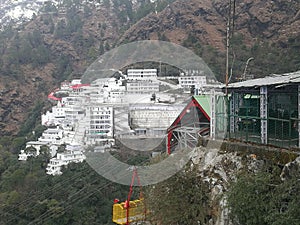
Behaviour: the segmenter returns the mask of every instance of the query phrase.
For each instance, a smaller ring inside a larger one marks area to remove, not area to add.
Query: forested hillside
[[[10,23],[0,33],[0,225],[19,224],[112,224],[111,218],[113,198],[125,199],[128,192],[128,187],[112,183],[104,179],[91,169],[87,163],[69,165],[64,171],[63,175],[58,177],[46,176],[45,167],[50,158],[46,150],[37,158],[22,162],[17,161],[17,155],[27,141],[37,139],[45,128],[40,125],[40,114],[51,106],[47,99],[47,94],[59,85],[61,81],[79,78],[90,64],[100,55],[119,45],[138,40],[155,39],[174,42],[190,49],[203,58],[220,81],[224,81],[225,65],[226,23],[228,11],[227,1],[217,0],[159,0],[155,2],[148,0],[110,0],[96,1],[62,0],[58,6],[50,2],[46,2],[40,13],[36,15],[29,21],[19,26]],[[230,217],[233,224],[266,224],[270,225],[287,224],[300,225],[299,198],[299,167],[293,176],[285,180],[280,177],[283,165],[271,159],[249,160],[249,155],[238,155],[238,163],[232,163],[230,159],[236,159],[233,153],[220,152],[221,163],[213,166],[201,174],[198,173],[201,165],[193,162],[175,176],[159,184],[145,188],[146,201],[150,209],[149,218],[153,224],[210,224],[218,220],[220,198],[227,197],[231,212]],[[244,71],[246,62],[250,57],[255,58],[249,63],[247,73],[258,77],[273,73],[280,73],[300,70],[300,2],[281,0],[268,1],[258,0],[236,1],[235,16],[235,26],[231,34],[230,65],[232,69],[232,81],[239,78]],[[222,178],[219,172],[223,172],[226,168],[232,172],[228,180]],[[215,191],[221,194],[215,199],[211,196]],[[230,189],[229,193],[218,192],[220,187],[226,191]],[[149,158],[137,161],[148,162]],[[253,164],[258,165],[253,170]]]
[[[39,157],[30,159],[23,163],[18,162],[16,155],[10,153],[7,148],[0,145],[0,171],[1,175],[0,184],[0,224],[3,225],[17,224],[21,225],[30,224],[79,224],[111,224],[112,206],[114,198],[126,199],[128,191],[128,187],[115,184],[110,181],[106,180],[96,173],[87,163],[75,164],[70,164],[62,176],[55,177],[46,175],[45,171],[46,165],[49,159],[48,155],[42,153]],[[3,139],[0,144],[4,144]]]
[[[40,14],[36,15],[32,20],[17,27],[12,24],[0,33],[0,75],[1,79],[0,88],[0,118],[1,134],[16,135],[21,125],[28,116],[28,107],[33,108],[36,103],[36,98],[46,102],[46,95],[62,80],[80,77],[88,66],[101,54],[121,44],[137,40],[155,39],[175,42],[189,48],[204,59],[220,81],[224,81],[225,73],[225,45],[228,5],[222,1],[200,1],[196,0],[188,1],[162,0],[152,3],[148,0],[133,1],[127,0],[102,1],[102,4],[95,1],[86,1],[66,0],[57,5],[46,2]],[[266,2],[258,0],[251,0],[244,2],[236,2],[234,19],[235,25],[231,35],[230,66],[232,70],[232,81],[240,77],[243,73],[247,59],[254,58],[249,65],[247,73],[257,76],[263,76],[268,74],[295,71],[300,68],[299,49],[300,44],[299,23],[299,1],[278,1]],[[266,9],[269,13],[262,13],[261,9]]]

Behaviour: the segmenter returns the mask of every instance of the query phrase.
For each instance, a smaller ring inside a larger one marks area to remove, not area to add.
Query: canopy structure
[[[285,148],[294,148],[300,146],[300,70],[292,73],[278,74],[273,74],[265,77],[233,83],[229,84],[227,88],[228,96],[228,106],[229,110],[228,121],[229,125],[227,134],[227,138],[244,142],[248,142]]]
[[[209,129],[210,123],[211,108],[210,97],[209,95],[200,95],[198,96],[193,96],[189,101],[186,106],[172,124],[168,129],[167,140],[167,151],[169,155],[177,146],[184,147],[189,147],[193,148],[197,145],[199,132],[205,132]]]

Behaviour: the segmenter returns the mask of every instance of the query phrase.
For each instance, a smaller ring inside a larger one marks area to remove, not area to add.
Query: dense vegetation
[[[168,225],[171,224],[191,225],[202,224],[207,224],[211,218],[211,209],[208,183],[199,177],[199,173],[196,166],[191,168],[190,164],[186,168],[170,178],[158,184],[147,188],[146,203],[147,208],[150,212],[148,216],[152,224]]]
[[[232,36],[229,60],[230,64],[229,67],[229,71],[232,76],[231,82],[238,80],[243,75],[247,60],[252,57],[254,58],[249,64],[247,68],[246,74],[250,74],[256,77],[264,77],[264,76],[276,73],[280,74],[284,73],[297,71],[300,70],[300,38],[290,38],[287,43],[271,43],[267,41],[257,40],[253,45],[249,46],[246,45],[243,35],[237,32],[233,37]],[[225,54],[218,51],[211,46],[201,44],[197,37],[192,34],[189,34],[186,40],[183,41],[183,46],[190,48],[206,62],[220,81],[224,81],[225,73]]]
[[[273,165],[265,166],[265,167],[256,173],[254,172],[245,171],[239,175],[237,180],[230,188],[228,194],[228,202],[231,212],[231,217],[234,223],[234,224],[261,225],[277,225],[284,224],[295,225],[300,224],[300,210],[299,206],[300,198],[300,181],[299,170],[291,177],[283,182],[280,178],[280,174],[281,170],[277,167]]]
[[[116,198],[125,199],[128,192],[128,187],[115,184],[99,176],[96,172],[91,169],[87,163],[75,164],[69,164],[62,176],[54,177],[45,175],[45,167],[48,160],[47,154],[42,154],[36,158],[32,158],[25,162],[18,162],[16,155],[9,152],[11,148],[7,140],[1,139],[0,154],[0,213],[1,217],[0,222],[1,225],[17,224],[62,224],[84,224],[88,225],[93,224],[112,224],[111,220],[113,199]]]
[[[128,187],[113,184],[101,177],[89,167],[86,163],[69,165],[62,176],[56,177],[46,176],[45,167],[49,159],[48,155],[45,150],[39,157],[30,159],[26,162],[17,162],[18,151],[23,148],[26,141],[36,139],[44,128],[36,125],[36,121],[44,104],[38,101],[20,130],[18,137],[0,137],[0,225],[20,224],[111,224],[111,208],[114,198],[126,198]],[[228,196],[228,200],[232,218],[235,224],[258,225],[300,224],[299,198],[300,194],[299,178],[289,179],[283,182],[279,178],[279,170],[273,166],[257,173],[244,172],[238,177],[237,182],[232,184]],[[211,203],[208,195],[209,189],[206,183],[201,180],[194,169],[188,168],[162,183],[146,188],[147,205],[150,210],[150,220],[155,224],[207,224],[209,220],[213,216]],[[44,34],[38,28],[25,33],[19,32],[12,27],[0,32],[0,72],[2,77],[10,77],[20,80],[24,79],[22,66],[30,65],[32,69],[41,68],[51,61],[55,66],[55,70],[52,75],[57,83],[72,76],[75,58],[68,52],[57,52],[46,42]],[[248,73],[263,75],[300,70],[300,38],[290,38],[287,43],[272,43],[257,41],[253,46],[246,46],[242,35],[236,34],[232,40],[233,52],[231,52],[231,62],[234,54],[233,73],[234,79],[240,76],[244,71],[245,63],[249,57],[255,57],[248,68]],[[54,21],[55,15],[59,10],[48,1],[43,9],[44,15],[40,17],[42,24],[47,27],[47,34],[53,35],[56,40],[62,40],[71,43],[78,54],[86,57],[87,65],[116,44],[104,37],[108,26],[103,20],[99,26],[102,39],[97,41],[93,36],[83,32],[83,22],[91,16],[91,8],[85,7],[82,15],[78,15],[79,1],[73,0],[67,0],[63,2],[66,12],[65,20]],[[163,10],[170,3],[175,0],[161,0],[154,4],[148,0],[140,1],[141,7],[134,10],[130,0],[116,0],[112,6],[109,0],[104,0],[105,7],[113,7],[121,25],[120,34],[133,24],[151,12]],[[224,54],[219,52],[211,46],[201,44],[194,35],[190,33],[182,45],[191,49],[205,60],[216,74],[221,74],[224,70]],[[144,162],[146,158],[142,157],[129,163]],[[165,34],[158,34],[160,40],[166,40]],[[46,91],[43,86],[39,90]],[[218,78],[223,81],[223,76]],[[35,129],[35,133],[30,132]]]

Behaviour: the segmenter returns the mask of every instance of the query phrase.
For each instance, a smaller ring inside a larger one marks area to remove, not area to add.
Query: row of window
[[[101,120],[106,119],[110,119],[111,118],[110,115],[106,115],[100,116],[94,115],[90,117],[92,121],[93,120],[99,120],[100,119]]]
[[[157,87],[130,87],[132,88],[128,88],[127,91],[143,90],[145,91],[150,90],[157,90],[158,92],[159,88]]]
[[[106,134],[110,132],[110,130],[101,129],[103,130],[98,129],[100,130],[92,130],[88,132],[91,134]]]
[[[109,124],[112,122],[109,120],[100,120],[102,121],[97,120],[93,120],[89,122],[92,124]]]
[[[91,124],[90,129],[109,129],[112,127],[109,125],[92,125]]]

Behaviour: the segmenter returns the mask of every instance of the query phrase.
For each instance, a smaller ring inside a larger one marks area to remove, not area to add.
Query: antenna
[[[235,14],[236,0],[229,0],[229,7],[227,19],[226,28],[226,74],[225,78],[226,90],[226,95],[227,93],[227,88],[229,81],[229,57],[230,45],[230,41],[234,33],[235,19]],[[233,64],[234,62],[234,58],[233,60],[231,68],[231,72],[232,70]],[[232,75],[232,72],[231,73],[230,79]]]

